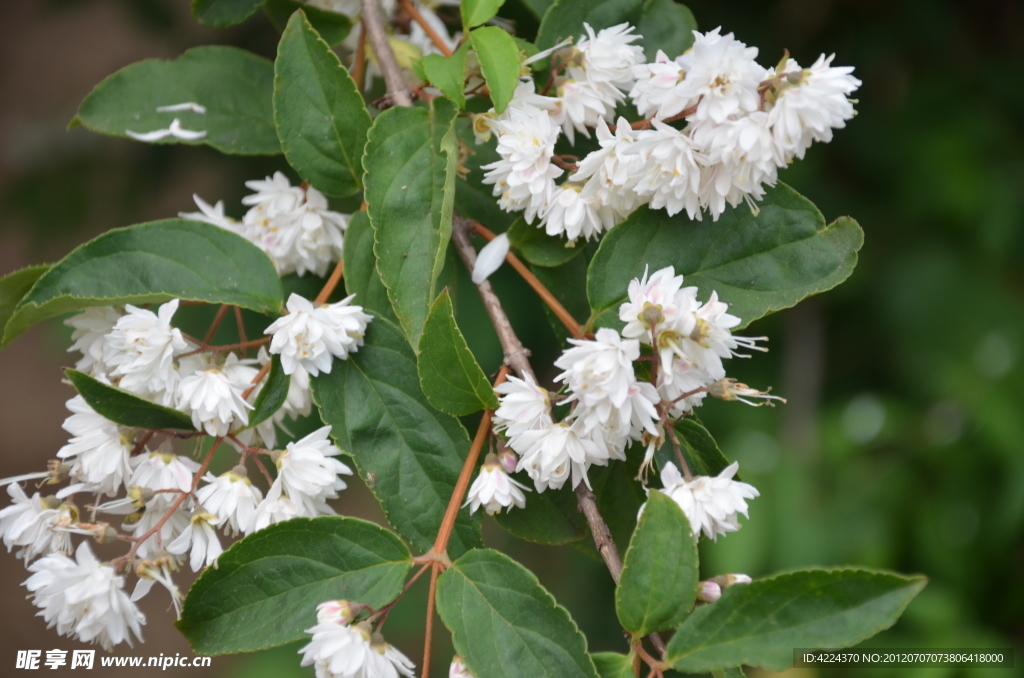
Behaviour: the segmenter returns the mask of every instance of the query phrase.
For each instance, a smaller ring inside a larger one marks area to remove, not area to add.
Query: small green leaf
[[[814,204],[782,183],[768,190],[755,216],[746,205],[727,209],[717,221],[692,222],[683,215],[669,217],[665,211],[641,207],[606,235],[590,263],[587,288],[597,325],[619,327],[618,308],[625,299],[630,280],[671,265],[685,277],[685,284],[698,286],[702,300],[717,290],[720,299],[729,304],[729,313],[742,318],[743,326],[772,312],[793,306],[803,298],[829,290],[846,280],[857,263],[857,253],[863,243],[863,233],[855,220],[842,217],[828,226]]]
[[[46,264],[27,267],[11,273],[0,279],[0,337],[3,337],[3,329],[13,314],[16,307],[38,279],[49,269],[50,265]],[[1,349],[4,343],[0,343]]]
[[[539,583],[534,574],[503,554],[489,549],[475,549],[458,559],[437,581],[437,609],[444,623],[452,631],[455,648],[476,675],[491,678],[597,678],[596,670],[586,650],[586,640],[570,616]]]
[[[574,492],[549,490],[542,493],[533,493],[528,495],[525,508],[496,513],[493,517],[502,528],[518,538],[541,544],[559,545],[580,541],[589,535],[586,519],[580,512]]]
[[[455,321],[453,304],[446,288],[432,304],[420,342],[417,364],[420,383],[426,397],[435,408],[456,416],[465,416],[483,409],[497,409],[498,402],[490,383],[474,357]]]
[[[287,399],[291,381],[290,376],[285,374],[278,355],[272,357],[271,367],[266,381],[255,399],[254,408],[249,415],[249,428],[253,427],[274,415],[283,405]]]
[[[687,417],[676,422],[675,428],[684,458],[693,474],[699,476],[716,476],[729,465],[729,461],[722,452],[714,439],[704,426],[693,418]],[[666,440],[665,444],[657,451],[656,456],[660,468],[666,462],[670,462],[678,468],[680,465],[671,440]]]
[[[454,189],[458,151],[453,125],[458,111],[450,100],[439,98],[432,101],[431,109],[394,107],[383,112],[376,118],[370,131],[364,158],[367,212],[375,232],[375,251],[378,271],[388,291],[388,296],[411,346],[418,346],[430,305],[436,295],[436,285],[442,270],[451,233]]]
[[[679,671],[697,673],[745,665],[781,670],[792,666],[792,648],[843,648],[852,646],[891,626],[928,581],[922,576],[909,577],[880,571],[856,569],[808,569],[727,587],[719,601],[697,608],[679,628],[669,643],[666,661]]]
[[[504,112],[519,82],[520,67],[520,58],[519,49],[512,37],[504,30],[495,26],[476,28],[470,34],[474,48],[496,112],[500,113]]]
[[[399,323],[387,295],[387,290],[380,278],[376,266],[376,259],[373,251],[374,241],[374,233],[365,211],[358,211],[350,217],[343,242],[344,282],[347,293],[356,295],[354,302],[376,317],[383,317],[397,324]]]
[[[279,32],[284,31],[290,18],[296,10],[302,10],[315,31],[331,46],[335,46],[342,42],[351,32],[352,21],[348,16],[307,3],[294,0],[267,0],[264,9],[269,19]]]
[[[570,246],[569,241],[562,238],[548,235],[542,227],[529,224],[522,218],[518,218],[507,231],[511,245],[518,249],[524,258],[532,264],[544,267],[553,267],[562,265],[582,253],[585,248],[580,242]]]
[[[699,581],[697,545],[686,516],[676,502],[660,492],[651,492],[625,556],[621,578],[615,594],[617,614],[624,628],[638,638],[657,631],[675,627],[688,616],[695,600]]]
[[[425,77],[447,97],[457,104],[459,108],[465,107],[465,78],[466,60],[470,44],[467,40],[449,57],[444,57],[439,54],[428,54],[422,61]]]
[[[648,59],[653,60],[658,50],[662,50],[671,58],[678,56],[692,45],[694,38],[692,33],[697,27],[691,11],[685,6],[670,0],[556,0],[544,15],[538,33],[537,44],[543,50],[566,38],[577,40],[585,34],[584,23],[588,24],[596,31],[624,23],[628,23],[636,27],[635,34],[644,36],[642,40],[635,43],[643,46]]]
[[[167,128],[177,117],[184,129],[207,132],[203,139],[184,141],[171,136],[152,143],[173,144],[208,145],[224,153],[244,155],[273,155],[281,152],[273,118],[273,66],[270,61],[241,49],[224,46],[207,46],[190,49],[176,60],[149,59],[128,66],[107,77],[83,101],[72,124],[80,123],[92,132],[129,139],[128,131],[144,133]],[[156,108],[193,102],[206,108],[205,114],[189,111],[158,112]]]
[[[174,298],[212,303],[236,305],[266,314],[276,315],[281,307],[281,283],[271,260],[254,245],[237,235],[209,224],[179,219],[170,219],[111,230],[80,246],[44,273],[18,305],[5,330],[4,341],[8,341],[39,321],[83,308],[124,304],[162,303]]]
[[[593,653],[591,656],[600,678],[634,678],[633,667],[633,661],[631,657],[613,652]]]
[[[464,0],[461,4],[461,11],[463,22],[463,26],[467,30],[485,23],[491,20],[497,13],[500,7],[504,4],[504,0]]]
[[[433,545],[470,444],[468,434],[458,420],[431,407],[421,390],[416,371],[415,355],[396,326],[378,317],[368,326],[364,347],[344,361],[335,361],[331,372],[311,379],[314,400],[325,423],[332,425],[332,434],[341,450],[352,456],[359,472],[381,502],[385,515],[398,532],[419,549],[426,551]],[[447,552],[454,557],[481,543],[481,513],[471,517],[467,511],[459,511]]]
[[[337,56],[315,31],[300,9],[292,16],[280,40],[275,68],[274,93],[275,121],[282,148],[290,165],[315,188],[330,195],[345,196],[361,189],[362,168],[361,160],[371,119],[357,87]]]
[[[221,28],[238,24],[243,22],[253,14],[266,0],[193,0],[191,7],[193,16],[201,25]]]
[[[316,605],[329,600],[344,599],[378,608],[396,598],[402,591],[404,580],[412,564],[408,550],[394,534],[374,524],[354,518],[331,516],[312,519],[298,518],[270,526],[237,542],[221,555],[216,566],[207,568],[189,590],[178,626],[197,654],[209,655],[256,651],[309,637],[304,630],[316,624]]]
[[[159,405],[129,392],[101,382],[81,372],[66,368],[65,373],[76,389],[89,405],[100,415],[116,423],[126,426],[159,429],[182,429],[190,431],[195,430],[190,417],[185,413]]]

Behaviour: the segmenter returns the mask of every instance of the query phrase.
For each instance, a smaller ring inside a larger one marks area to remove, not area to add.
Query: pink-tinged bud
[[[449,672],[449,678],[474,678],[474,675],[465,664],[461,656],[456,655],[452,661]]]
[[[509,474],[515,473],[519,460],[518,455],[509,448],[505,448],[499,452],[497,456],[500,463],[505,472]]]
[[[722,596],[722,590],[720,586],[713,581],[704,581],[699,584],[697,595],[697,600],[701,602],[711,603],[716,601]]]
[[[748,584],[752,582],[752,578],[745,574],[739,574],[731,573],[729,574],[719,575],[709,580],[718,584],[723,590],[735,584]]]
[[[341,624],[346,624],[354,618],[355,614],[347,600],[333,600],[322,603],[317,606],[317,614],[318,622],[335,622]]]

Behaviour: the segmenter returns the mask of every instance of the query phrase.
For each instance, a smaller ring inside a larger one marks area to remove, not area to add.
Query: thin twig
[[[262,366],[260,370],[251,382],[251,386],[242,393],[242,399],[247,400],[258,384],[268,373],[272,364],[272,361],[268,361],[265,365]]]
[[[248,341],[247,334],[245,328],[243,316],[241,307],[237,306],[234,306],[234,312],[239,338],[241,343],[247,343]]]
[[[315,303],[320,304],[326,303],[327,300],[334,291],[337,286],[342,279],[344,267],[343,260],[339,259],[329,278],[320,292],[315,299]]]
[[[382,19],[378,0],[362,0],[362,23],[366,26],[367,36],[375,54],[386,84],[388,93],[395,105],[407,107],[412,106],[412,101],[408,93],[405,81],[387,37]]]
[[[273,337],[265,337],[259,339],[233,344],[216,346],[208,345],[202,348],[191,351],[180,355],[179,358],[204,352],[222,352],[232,350],[252,348],[270,342]]]
[[[424,655],[422,665],[422,678],[428,678],[430,666],[434,612],[436,595],[436,584],[441,564],[436,562],[431,564],[431,578],[428,596],[426,624],[425,627],[425,636]]]
[[[433,564],[429,563],[423,565],[406,583],[402,590],[396,598],[371,614],[368,621],[373,621],[379,617],[379,621],[376,622],[377,631],[384,625],[391,610],[410,589],[426,570],[430,568]]]
[[[434,553],[439,556],[445,553],[457,516],[481,451],[490,431],[492,415],[492,410],[485,410],[471,447],[465,460],[455,487],[451,496],[433,548]]]
[[[451,56],[453,52],[444,40],[436,31],[425,19],[410,0],[399,0],[399,2],[412,19],[416,21],[430,38],[434,44],[442,53],[446,57]]]
[[[621,576],[622,568],[622,562],[618,550],[607,525],[600,514],[594,494],[585,483],[581,482],[575,489],[579,507],[588,521],[595,544],[617,586]]]
[[[218,310],[204,339],[204,344],[210,344],[219,328],[222,321],[230,307],[228,304],[222,304]]]

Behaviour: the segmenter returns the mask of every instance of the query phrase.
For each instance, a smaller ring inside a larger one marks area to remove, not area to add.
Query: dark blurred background
[[[1024,662],[1024,188],[1024,7],[1010,0],[785,0],[774,2],[696,0],[689,4],[703,30],[719,26],[761,50],[761,64],[774,65],[786,47],[803,65],[828,52],[863,80],[857,115],[829,146],[815,146],[782,177],[819,206],[829,221],[847,213],[860,221],[867,237],[854,276],[832,292],[756,323],[749,332],[771,336],[770,354],[729,366],[734,377],[786,396],[790,404],[772,411],[716,401],[703,408],[702,419],[760,494],[742,531],[701,548],[704,575],[742,571],[754,576],[799,566],[855,564],[926,574],[932,581],[894,628],[869,642],[877,646],[1017,647],[1017,666]],[[107,229],[192,210],[191,194],[227,201],[229,212],[239,216],[243,182],[285,167],[283,158],[228,159],[204,148],[155,147],[65,130],[83,96],[106,75],[144,57],[173,57],[195,44],[230,43],[273,57],[277,33],[261,14],[231,31],[204,29],[191,20],[186,0],[26,0],[4,3],[0,46],[0,275],[30,263],[55,261],[77,244]],[[56,322],[35,328],[0,355],[0,448],[5,475],[39,470],[66,440],[60,427],[71,390],[59,382],[69,333]],[[613,613],[611,582],[601,563],[571,547],[540,547],[515,540],[487,520],[485,538],[531,567],[588,634],[593,650],[626,650]],[[8,603],[0,624],[0,675],[13,675],[16,650],[83,647],[47,631],[19,585],[26,575],[19,560],[0,557],[0,594]],[[246,656],[214,659],[211,669],[168,669],[162,676],[284,677],[313,675],[298,667],[297,646]],[[549,363],[557,346],[534,296],[506,269],[494,279],[540,364]],[[189,653],[160,589],[146,599],[146,645],[116,655]],[[420,585],[397,607],[388,624],[388,637],[419,664],[425,587]],[[500,353],[469,286],[462,285],[460,321],[486,369],[496,369]],[[341,513],[381,519],[367,490],[356,483],[337,505]],[[509,0],[503,14],[519,17],[523,38],[536,28],[517,0]],[[435,652],[436,676],[446,675],[450,643],[442,631]],[[974,675],[965,670],[919,669],[897,675],[944,676]],[[885,669],[849,671],[882,678]],[[1013,673],[975,669],[984,677]],[[807,668],[786,675],[820,675]]]

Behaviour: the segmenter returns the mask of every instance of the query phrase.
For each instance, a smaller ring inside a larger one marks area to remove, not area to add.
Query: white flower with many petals
[[[493,416],[495,430],[504,431],[511,441],[526,431],[544,428],[552,425],[550,392],[536,384],[532,376],[526,373],[523,380],[510,375],[505,382],[495,387],[495,392],[500,395],[500,405]]]
[[[170,323],[179,305],[179,300],[175,299],[160,306],[157,313],[126,304],[126,314],[121,317],[107,336],[103,357],[104,362],[112,368],[110,377],[120,377],[119,387],[140,395],[152,397],[163,404],[172,404],[178,376],[174,364],[174,358],[189,348],[178,329],[172,327]]]
[[[294,502],[282,494],[280,478],[273,483],[266,496],[257,507],[253,514],[252,519],[246,530],[247,535],[265,528],[270,525],[289,520],[298,516],[298,510]]]
[[[223,550],[214,527],[220,521],[217,517],[205,511],[197,511],[192,516],[189,524],[176,539],[167,545],[166,549],[171,554],[182,555],[190,551],[190,566],[193,571],[197,572],[206,567],[214,564]]]
[[[490,126],[498,138],[497,151],[502,158],[481,168],[486,171],[483,184],[493,184],[493,195],[499,198],[499,205],[507,211],[527,210],[525,216],[528,222],[545,206],[554,187],[554,180],[564,172],[551,162],[559,130],[546,111],[535,107],[512,107],[506,110],[507,119],[503,117],[495,120]]]
[[[241,234],[241,229],[238,228],[239,222],[226,216],[223,199],[212,206],[196,194],[194,194],[193,199],[200,211],[191,213],[179,212],[178,215],[180,218],[193,220],[211,224],[219,227],[223,229]]]
[[[58,633],[89,643],[97,643],[107,650],[122,642],[132,645],[132,635],[142,641],[141,626],[145,624],[145,618],[123,590],[124,578],[116,574],[112,566],[100,563],[93,554],[87,542],[82,542],[77,549],[75,561],[63,554],[51,554],[32,564],[29,569],[33,574],[23,583],[32,594],[33,603],[42,610],[39,614],[48,622],[48,628],[56,627]]]
[[[574,488],[581,482],[586,482],[588,486],[587,470],[591,464],[606,465],[610,455],[603,439],[586,437],[579,432],[578,427],[563,423],[555,423],[545,428],[525,431],[509,444],[521,457],[516,471],[525,471],[534,482],[538,492],[544,492],[547,488],[560,489],[571,478],[570,487]]]
[[[582,54],[582,67],[590,81],[608,84],[620,90],[629,90],[634,82],[633,69],[645,60],[642,46],[631,44],[643,37],[634,33],[635,28],[628,23],[624,23],[595,32],[589,24],[583,23],[587,34],[577,45],[577,50]]]
[[[206,512],[214,515],[218,526],[226,525],[225,531],[230,535],[244,532],[250,524],[257,507],[262,500],[262,492],[252,485],[248,477],[244,466],[239,465],[230,471],[216,477],[208,473],[203,479],[208,483],[197,490],[196,499]]]
[[[737,352],[738,348],[767,351],[767,349],[757,346],[755,342],[767,340],[767,337],[746,337],[733,335],[730,330],[740,324],[742,319],[728,313],[728,305],[718,300],[717,291],[712,291],[710,298],[695,313],[696,325],[690,337],[703,348],[708,349],[721,358],[746,355]]]
[[[265,334],[272,335],[270,353],[281,355],[282,366],[286,374],[292,375],[300,367],[314,377],[321,372],[330,373],[333,358],[345,359],[362,345],[366,327],[373,317],[363,312],[362,307],[350,304],[354,294],[334,304],[315,304],[293,293],[287,303],[288,314],[277,320],[265,330]]]
[[[716,477],[698,476],[686,481],[673,463],[666,463],[660,475],[664,486],[660,491],[677,503],[686,515],[694,535],[703,532],[705,536],[714,540],[719,536],[739,529],[738,514],[748,515],[747,500],[758,497],[759,493],[753,486],[732,479],[738,469],[738,463],[734,462],[727,467]]]
[[[572,393],[567,401],[578,401],[580,405],[594,412],[597,420],[602,423],[610,416],[611,410],[621,408],[628,400],[630,387],[637,382],[632,363],[640,357],[639,341],[632,339],[623,339],[614,329],[602,328],[597,331],[594,340],[569,340],[573,347],[564,351],[554,364],[564,371],[555,378],[555,382],[564,381]]]
[[[520,508],[525,508],[526,499],[523,490],[530,491],[525,486],[519,483],[509,476],[502,464],[495,455],[489,454],[468,492],[463,507],[470,506],[471,515],[482,506],[489,515],[500,512],[503,507],[509,510],[514,506]]]
[[[666,117],[675,115],[696,104],[696,111],[690,119],[698,121],[710,120],[716,123],[722,123],[731,116],[756,111],[760,104],[759,84],[765,79],[767,72],[755,60],[759,51],[735,39],[732,33],[722,36],[719,28],[704,34],[694,31],[695,40],[693,46],[677,60],[685,73],[685,78],[676,86],[674,94],[680,110],[659,108],[659,117]]]
[[[596,135],[601,148],[590,153],[580,161],[577,171],[569,178],[574,182],[585,182],[581,196],[585,198],[598,198],[599,204],[611,207],[617,218],[624,218],[645,201],[633,190],[644,168],[645,162],[641,154],[625,152],[637,141],[637,134],[626,119],[621,117],[617,120],[615,132],[611,132],[604,120],[598,121]]]
[[[139,486],[153,491],[162,490],[171,490],[190,491],[193,479],[193,475],[199,468],[199,464],[192,460],[172,453],[157,451],[131,459],[135,468],[128,482],[128,486]]]
[[[70,533],[54,530],[53,527],[67,527],[77,521],[77,510],[71,504],[63,504],[55,497],[42,498],[37,491],[30,499],[18,484],[12,483],[7,488],[13,504],[0,510],[0,534],[9,552],[15,546],[21,547],[16,555],[27,563],[40,556],[52,553],[71,553]]]
[[[232,429],[244,427],[248,424],[248,411],[254,408],[243,399],[242,395],[251,385],[246,381],[232,379],[228,372],[215,366],[211,365],[182,378],[178,387],[177,408],[189,414],[196,429],[218,437],[226,436]]]
[[[579,132],[589,139],[589,128],[593,128],[602,120],[608,121],[614,118],[616,104],[624,98],[616,87],[592,82],[587,79],[585,73],[580,73],[580,79],[569,78],[561,80],[558,89],[559,96],[563,103],[565,118],[561,128],[572,145],[575,143],[575,133]],[[571,75],[575,69],[569,68],[568,71]]]
[[[94,492],[114,496],[132,472],[130,456],[132,445],[130,432],[122,431],[118,425],[95,412],[80,395],[69,400],[66,405],[73,414],[62,423],[64,429],[74,437],[56,453],[60,460],[73,460],[70,472],[74,484],[62,490],[60,496],[80,491]]]
[[[352,469],[334,457],[342,453],[329,439],[331,426],[325,426],[295,442],[290,442],[277,458],[278,478],[284,492],[295,504],[299,516],[312,517],[334,512],[324,501],[338,497],[337,492],[348,487],[339,475],[352,475]]]
[[[685,72],[676,60],[672,60],[664,52],[658,50],[655,61],[635,66],[633,72],[635,83],[629,94],[640,115],[645,116],[655,115],[659,120],[675,115],[687,108],[690,96],[677,94],[676,89],[686,76]]]
[[[65,326],[73,328],[72,339],[73,343],[68,352],[79,351],[83,356],[75,363],[75,369],[94,376],[105,376],[109,369],[104,360],[104,350],[106,339],[122,315],[118,309],[107,306],[88,308],[64,321]]]
[[[649,201],[652,208],[664,208],[671,217],[684,209],[691,219],[701,220],[701,164],[704,160],[690,136],[656,120],[652,129],[640,131],[635,144],[626,150],[625,154],[640,154],[643,161],[643,168],[633,189],[642,198]]]
[[[352,626],[348,619],[318,619],[318,624],[305,630],[312,635],[311,642],[298,651],[303,655],[301,666],[314,665],[317,678],[396,678],[400,675],[413,678],[415,665],[403,654],[384,640],[380,633],[374,632],[367,621]]]
[[[776,185],[778,168],[786,166],[782,150],[776,142],[768,122],[769,113],[757,111],[745,116],[716,125],[711,123],[697,126],[692,136],[712,164],[721,166],[718,171],[728,173],[732,183],[731,190],[723,196],[728,203],[735,206],[742,200],[747,200],[756,214],[753,200],[763,197],[765,185],[772,186]]]
[[[696,324],[695,313],[698,307],[696,287],[682,288],[684,276],[675,274],[674,266],[668,266],[650,274],[646,267],[643,277],[630,280],[627,292],[628,298],[619,308],[619,318],[626,324],[621,333],[624,337],[635,338],[648,345],[652,345],[651,329],[656,333],[667,331],[689,336]]]
[[[601,233],[611,229],[618,221],[615,211],[602,203],[601,197],[596,195],[586,196],[582,194],[583,185],[567,182],[555,188],[548,203],[541,213],[541,224],[548,235],[557,236],[564,234],[571,242],[582,236],[588,240],[596,237]]]

